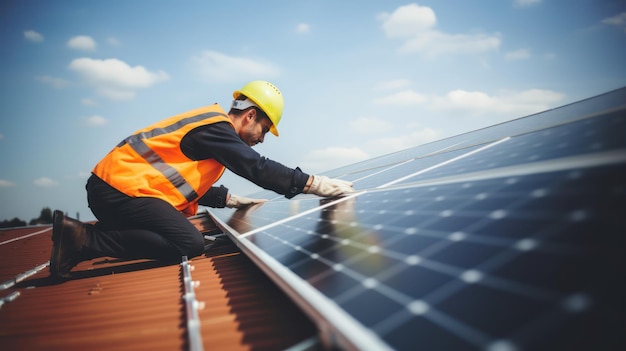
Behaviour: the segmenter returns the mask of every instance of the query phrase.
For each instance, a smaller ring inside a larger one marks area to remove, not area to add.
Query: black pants
[[[204,249],[204,243],[203,236],[185,216],[168,203],[160,199],[147,197],[130,197],[118,191],[93,174],[89,179],[86,186],[89,206],[98,221],[95,225],[88,225],[88,239],[85,249],[87,258],[93,258],[106,256],[129,259],[147,258],[156,259],[176,260],[185,255],[190,258],[201,254]]]

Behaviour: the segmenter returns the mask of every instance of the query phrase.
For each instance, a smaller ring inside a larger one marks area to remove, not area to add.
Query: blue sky
[[[87,206],[84,184],[92,168],[115,144],[138,129],[171,115],[216,102],[228,108],[233,90],[251,80],[264,79],[278,85],[286,99],[279,139],[269,135],[257,151],[290,167],[300,166],[305,172],[314,173],[498,123],[600,94],[626,85],[626,4],[622,1],[563,0],[407,1],[221,1],[3,1],[0,7],[1,83],[0,112],[0,220],[18,217],[27,221],[38,216],[43,206],[61,210],[87,221],[94,218]],[[251,194],[259,188],[228,173],[220,182],[239,195]]]

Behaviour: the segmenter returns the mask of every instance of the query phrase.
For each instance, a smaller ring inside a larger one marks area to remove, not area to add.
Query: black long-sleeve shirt
[[[302,192],[309,176],[298,168],[293,169],[262,156],[248,145],[243,142],[230,124],[226,122],[220,122],[195,128],[185,135],[181,141],[180,146],[183,153],[192,160],[214,159],[236,174],[251,181],[264,189],[271,190],[290,198]],[[228,190],[224,187],[213,187],[200,199],[199,204],[214,207],[224,207]]]

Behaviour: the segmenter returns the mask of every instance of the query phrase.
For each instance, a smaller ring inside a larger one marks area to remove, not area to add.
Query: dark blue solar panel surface
[[[626,309],[623,301],[626,291],[626,112],[622,105],[626,98],[626,88],[622,90],[510,123],[526,128],[503,141],[500,131],[512,131],[506,124],[495,126],[496,131],[481,130],[482,135],[497,135],[492,139],[464,134],[463,138],[483,141],[459,147],[458,140],[446,140],[446,145],[427,145],[327,173],[354,181],[357,190],[368,190],[356,196],[332,201],[303,194],[291,200],[277,199],[248,210],[212,210],[213,215],[233,228],[235,239],[250,242],[338,306],[392,348],[400,350],[418,349],[511,351],[516,350],[624,349],[626,345]],[[540,129],[531,132],[532,119]]]

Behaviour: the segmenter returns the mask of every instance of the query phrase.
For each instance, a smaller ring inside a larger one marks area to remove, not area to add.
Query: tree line
[[[28,223],[28,225],[37,225],[52,224],[52,219],[53,213],[51,209],[46,207],[41,210],[39,217],[31,219]],[[26,226],[27,222],[16,217],[12,219],[0,222],[0,228],[6,228]]]

